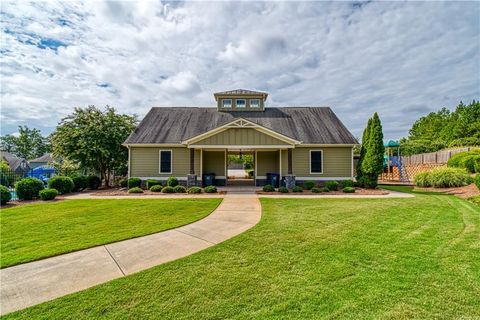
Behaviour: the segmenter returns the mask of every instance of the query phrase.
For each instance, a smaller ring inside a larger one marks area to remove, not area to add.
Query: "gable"
[[[290,146],[291,144],[274,137],[265,133],[261,132],[254,128],[244,127],[246,128],[229,128],[192,143],[191,146],[224,146],[228,145],[241,146],[255,146],[259,145],[270,146]]]

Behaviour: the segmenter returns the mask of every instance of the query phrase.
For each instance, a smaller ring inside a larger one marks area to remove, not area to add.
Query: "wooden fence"
[[[402,175],[404,182],[412,182],[414,176],[418,173],[438,167],[446,166],[449,159],[454,155],[458,153],[472,150],[472,147],[465,147],[448,150],[444,150],[435,152],[419,154],[408,156],[400,156]],[[385,172],[380,176],[380,180],[385,181],[400,181],[400,173],[398,167],[390,167],[390,173]]]

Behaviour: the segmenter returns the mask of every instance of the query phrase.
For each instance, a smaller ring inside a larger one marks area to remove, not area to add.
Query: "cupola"
[[[215,100],[217,101],[217,107],[218,111],[228,112],[229,111],[264,111],[265,105],[265,101],[267,98],[268,94],[264,92],[241,89],[227,91],[214,93]]]

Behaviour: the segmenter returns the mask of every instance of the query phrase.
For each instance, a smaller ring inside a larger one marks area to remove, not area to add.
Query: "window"
[[[253,108],[260,108],[260,100],[258,99],[250,99],[250,107]]]
[[[231,108],[232,106],[232,100],[230,99],[222,99],[222,107],[225,108]]]
[[[160,150],[160,168],[159,172],[162,173],[172,173],[172,151],[170,150]]]
[[[310,173],[320,173],[320,175],[323,171],[323,152],[320,150],[311,150],[310,153]]]
[[[246,106],[246,100],[244,99],[237,99],[236,102],[236,107],[239,108],[245,108]]]

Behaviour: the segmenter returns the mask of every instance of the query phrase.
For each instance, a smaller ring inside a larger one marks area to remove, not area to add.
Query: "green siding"
[[[256,176],[266,176],[266,173],[279,173],[279,151],[277,150],[275,151],[257,151],[257,155],[256,164],[257,165],[256,172],[257,170]]]
[[[153,147],[131,147],[130,154],[130,177],[167,177],[171,176],[182,177],[186,177],[190,170],[190,149],[183,147],[167,147],[163,148]],[[159,174],[159,150],[172,150],[172,174]],[[200,151],[196,150],[194,159],[195,165],[195,171],[198,176],[200,173]]]
[[[224,150],[220,151],[203,151],[203,173],[215,173],[216,176],[226,176],[225,167],[225,151]]]
[[[292,150],[292,163],[293,174],[298,177],[351,177],[352,173],[352,147],[312,147],[314,148],[306,147],[299,147]],[[323,150],[323,174],[310,174],[310,150]],[[287,163],[283,166],[283,162],[281,167],[285,167],[285,175],[287,171]],[[284,151],[286,160],[287,151]]]
[[[271,136],[258,131],[258,130],[251,128],[231,128],[199,141],[191,145],[199,145],[266,145],[289,145],[282,141]]]

